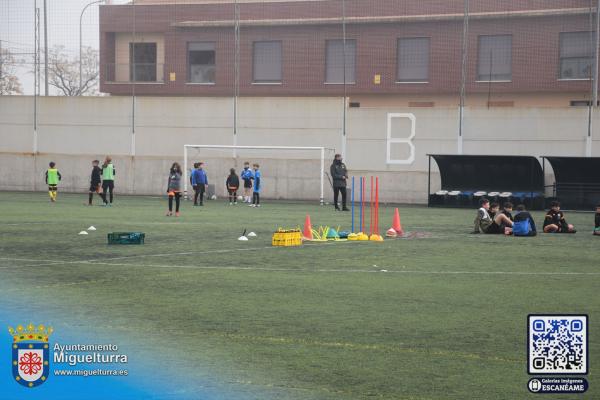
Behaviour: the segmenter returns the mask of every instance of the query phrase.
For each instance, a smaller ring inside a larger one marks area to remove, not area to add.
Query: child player
[[[106,156],[105,160],[102,166],[102,186],[103,192],[102,196],[104,201],[104,206],[112,206],[113,200],[114,183],[114,179],[116,172],[110,156]],[[108,199],[107,197],[108,192],[110,197]]]
[[[56,164],[54,162],[50,162],[49,167],[45,174],[45,180],[48,187],[48,191],[50,198],[51,202],[56,202],[57,194],[57,188],[58,184],[61,179],[61,175],[56,168]]]
[[[194,205],[203,206],[203,201],[205,192],[208,186],[208,180],[206,172],[203,168],[205,163],[198,161],[196,169],[192,173],[191,181],[195,184],[194,189],[195,189],[194,200]]]
[[[488,199],[482,198],[480,201],[480,208],[478,209],[476,217],[474,221],[474,228],[472,233],[480,233],[485,232],[492,223],[491,215],[490,217],[489,213],[490,203]]]
[[[513,204],[509,202],[505,202],[503,205],[503,210],[498,213],[494,216],[494,221],[500,228],[500,233],[503,233],[509,235],[512,233],[513,219],[512,212],[513,208]]]
[[[252,204],[249,206],[256,207],[260,207],[260,192],[262,188],[261,183],[261,174],[259,168],[259,164],[255,163],[254,165],[253,163],[253,177],[254,175],[253,184],[253,191]]]
[[[244,168],[241,174],[241,177],[244,183],[244,202],[251,203],[251,198],[252,192],[254,175],[250,167],[249,161],[244,163]]]
[[[526,209],[525,205],[521,204],[516,207],[517,212],[515,213],[514,218],[513,228],[512,232],[514,236],[537,236],[537,229],[534,221],[530,213]]]
[[[567,223],[565,219],[564,214],[560,209],[560,203],[557,201],[552,201],[550,209],[546,214],[544,222],[544,229],[543,227],[545,233],[575,233],[576,231],[573,225]]]
[[[237,191],[239,187],[240,182],[238,177],[234,168],[230,168],[230,173],[226,181],[226,187],[228,192],[229,200],[230,205],[237,204]]]
[[[194,191],[194,201],[193,205],[196,206],[198,205],[198,198],[200,191],[200,189],[196,181],[196,176],[195,172],[198,167],[199,167],[199,163],[193,163],[193,168],[190,172],[190,183]]]
[[[169,172],[168,185],[167,191],[168,195],[168,211],[166,216],[173,216],[173,200],[175,200],[176,206],[176,217],[179,217],[180,202],[181,194],[181,187],[182,171],[180,165],[174,162]]]
[[[595,221],[594,235],[596,235],[600,236],[600,204],[596,206]]]
[[[93,168],[91,174],[90,186],[89,191],[88,206],[93,206],[93,197],[94,193],[98,193],[99,196],[105,200],[100,191],[101,183],[101,175],[102,171],[99,165],[99,160],[94,160],[92,163]]]

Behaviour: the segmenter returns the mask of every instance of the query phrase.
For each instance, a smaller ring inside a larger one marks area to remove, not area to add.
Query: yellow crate
[[[299,229],[289,230],[278,229],[272,236],[272,245],[275,246],[287,247],[294,246],[302,246],[302,233]]]

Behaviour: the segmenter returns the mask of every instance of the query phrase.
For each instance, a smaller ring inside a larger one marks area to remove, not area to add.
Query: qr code
[[[587,325],[589,318],[585,315],[529,315],[528,320],[528,373],[533,374],[587,374],[588,370]]]

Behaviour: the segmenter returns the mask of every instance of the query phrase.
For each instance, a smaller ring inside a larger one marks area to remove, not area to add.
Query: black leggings
[[[113,201],[114,181],[110,180],[106,180],[102,182],[102,187],[103,191],[102,196],[104,203],[108,203],[107,198],[107,192],[109,192],[109,196],[110,202],[112,205]]]
[[[195,185],[194,188],[194,204],[197,205],[198,203],[198,199],[200,200],[198,204],[203,204],[203,200],[205,191],[205,186],[206,185],[203,184],[199,185]]]
[[[260,193],[256,192],[253,192],[253,197],[252,204],[259,205],[260,203]]]
[[[237,189],[229,189],[228,187],[229,200],[230,204],[232,202],[237,202]]]
[[[169,211],[172,212],[173,204],[173,198],[175,198],[176,208],[176,212],[179,212],[180,207],[180,203],[181,193],[179,192],[174,192],[174,195],[169,195],[168,206],[169,204]]]

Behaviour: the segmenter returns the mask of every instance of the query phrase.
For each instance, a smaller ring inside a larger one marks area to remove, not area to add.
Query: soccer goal
[[[320,187],[319,192],[319,201],[322,206],[324,202],[325,176],[325,159],[326,155],[333,157],[334,149],[323,147],[297,146],[262,146],[232,145],[184,145],[184,194],[186,199],[188,198],[189,180],[189,172],[193,164],[192,159],[197,160],[215,157],[215,151],[222,154],[216,157],[232,160],[240,159],[247,156],[251,153],[254,157],[273,161],[273,167],[270,172],[272,173],[278,170],[276,162],[282,160],[281,156],[288,153],[297,154],[311,154],[310,160],[319,162],[319,171],[316,169],[309,169],[315,172],[312,176],[307,176],[307,179],[316,178],[317,174]],[[222,155],[224,151],[228,155]]]

